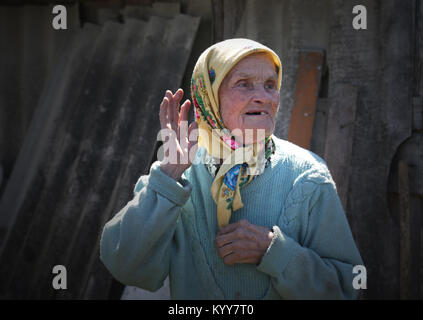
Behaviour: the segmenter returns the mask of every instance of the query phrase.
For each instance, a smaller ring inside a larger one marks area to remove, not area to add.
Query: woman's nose
[[[253,102],[260,104],[265,104],[269,101],[270,97],[270,94],[265,90],[264,86],[260,85],[261,86],[255,86],[254,88],[253,99],[252,97]]]

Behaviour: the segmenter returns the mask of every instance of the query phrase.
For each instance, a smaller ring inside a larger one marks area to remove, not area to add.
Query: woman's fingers
[[[179,104],[183,96],[183,91],[182,89],[178,89],[174,94],[169,90],[166,91],[165,96],[168,100],[169,102],[168,106],[169,110],[168,109],[169,118],[170,124],[171,122],[172,129],[176,130],[178,125],[179,119]]]
[[[165,104],[164,97],[160,105],[159,112],[159,117],[161,128],[163,129],[165,125],[165,121],[167,116],[166,115],[166,110],[164,104]]]
[[[180,114],[180,102],[182,99],[183,95],[183,91],[182,89],[178,89],[173,96],[173,103],[172,110],[174,113],[174,119],[179,132]]]
[[[168,120],[172,126],[173,128],[173,124],[175,120],[175,113],[173,109],[174,109],[174,101],[172,92],[169,90],[167,90],[165,94],[165,99],[169,100],[168,101],[167,108],[168,116]]]
[[[177,90],[173,96],[175,100],[176,104],[179,104],[182,98],[184,93],[182,89],[181,88]]]
[[[182,147],[183,152],[190,151],[194,152],[198,136],[198,133],[195,137],[191,132],[199,127],[195,121],[188,126],[189,110],[191,106],[191,103],[189,99],[185,100],[185,101],[180,108],[180,112],[178,109],[184,93],[182,89],[178,89],[174,94],[169,90],[166,91],[165,96],[161,102],[159,116],[162,130],[167,128],[173,130],[176,135],[177,145],[176,147]]]
[[[188,121],[188,117],[189,111],[191,104],[191,103],[188,99],[182,104],[179,115],[179,119],[178,123],[180,123],[182,121]]]
[[[178,89],[172,96],[173,99],[171,107],[173,112],[174,112],[175,117],[174,118],[177,122],[179,115],[179,105],[181,100],[183,96],[183,91],[182,89]]]
[[[167,98],[165,96],[162,101],[160,105],[159,117],[162,130],[168,127],[169,119],[169,111],[168,113],[169,106],[169,102]]]
[[[215,239],[218,252],[224,258],[224,262],[229,264],[238,263],[258,263],[268,248],[274,236],[273,232],[269,228],[252,224],[243,219],[239,221],[221,228]],[[233,256],[230,252],[234,252]]]

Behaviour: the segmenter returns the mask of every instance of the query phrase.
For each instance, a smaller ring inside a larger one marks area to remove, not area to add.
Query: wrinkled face
[[[225,77],[220,86],[218,94],[219,94],[220,114],[225,125],[232,133],[238,141],[245,144],[249,144],[263,139],[263,135],[257,135],[257,130],[245,130],[248,129],[261,129],[265,131],[265,138],[273,133],[275,126],[275,120],[278,109],[279,101],[279,92],[277,88],[278,78],[273,61],[267,54],[260,53],[247,56],[237,63]]]

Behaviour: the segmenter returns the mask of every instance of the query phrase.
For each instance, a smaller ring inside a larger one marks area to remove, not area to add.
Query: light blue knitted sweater
[[[192,165],[178,182],[169,177],[160,170],[158,161],[153,164],[148,175],[140,177],[135,187],[133,199],[105,225],[101,240],[101,259],[113,276],[122,283],[139,287],[152,291],[159,290],[168,274],[172,299],[356,299],[358,292],[353,287],[353,266],[363,263],[354,241],[334,183],[323,160],[313,153],[275,137],[276,150],[271,159],[271,164],[264,172],[240,190],[244,206],[232,214],[230,224],[244,218],[251,223],[273,228],[275,236],[259,265],[245,264],[225,265],[216,248],[215,239],[218,230],[215,204],[210,193],[212,177],[203,164]],[[200,149],[196,155],[201,158],[204,154],[205,149]]]

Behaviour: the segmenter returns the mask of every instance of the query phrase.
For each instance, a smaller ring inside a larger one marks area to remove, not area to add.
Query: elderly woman
[[[262,44],[246,39],[232,39],[215,44],[202,53],[194,69],[191,85],[196,120],[187,128],[186,122],[191,103],[188,99],[179,107],[183,94],[181,88],[174,94],[168,90],[160,107],[161,128],[177,133],[166,136],[166,144],[172,146],[178,156],[169,162],[170,152],[165,153],[165,158],[152,164],[149,175],[141,176],[134,188],[134,198],[105,225],[101,241],[101,259],[115,278],[123,283],[154,291],[161,287],[165,278],[169,275],[171,295],[173,299],[349,299],[358,297],[353,285],[353,267],[362,263],[333,181],[323,160],[313,153],[274,136],[275,120],[278,109],[282,70],[280,60],[276,53]],[[188,139],[194,131],[199,132],[198,141]],[[194,161],[188,154],[196,154]]]

